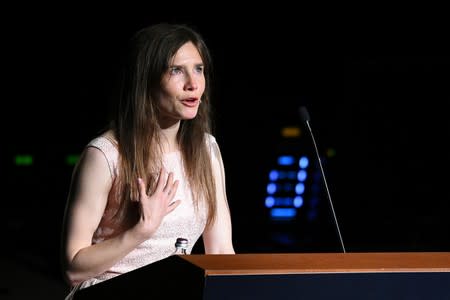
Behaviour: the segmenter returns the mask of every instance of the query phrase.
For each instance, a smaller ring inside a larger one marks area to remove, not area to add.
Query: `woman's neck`
[[[177,141],[177,136],[180,125],[179,121],[172,125],[164,128],[161,128],[162,138],[162,148],[164,153],[174,152],[179,150],[178,144]]]

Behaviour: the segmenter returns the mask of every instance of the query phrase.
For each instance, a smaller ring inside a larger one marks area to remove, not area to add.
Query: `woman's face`
[[[192,119],[196,116],[202,95],[205,89],[205,81],[203,61],[197,49],[193,43],[189,42],[180,47],[174,56],[168,69],[162,78],[161,87],[161,91],[159,99],[159,103],[161,114],[161,119],[162,125],[166,124],[169,126],[175,122],[182,120]]]

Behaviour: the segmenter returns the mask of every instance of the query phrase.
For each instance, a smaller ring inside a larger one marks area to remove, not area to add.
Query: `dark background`
[[[322,159],[335,210],[347,252],[404,251],[450,251],[449,227],[448,155],[449,120],[447,116],[450,56],[446,44],[446,21],[433,13],[396,10],[389,13],[361,10],[356,14],[304,9],[283,7],[267,10],[265,14],[218,5],[207,13],[190,10],[175,12],[171,9],[133,7],[95,10],[91,7],[18,7],[4,10],[2,25],[2,58],[3,87],[1,117],[2,138],[0,164],[2,196],[1,207],[3,238],[1,250],[3,267],[0,296],[7,299],[23,299],[29,293],[46,298],[61,299],[66,292],[59,268],[59,237],[72,166],[65,163],[67,154],[79,154],[85,145],[106,123],[110,92],[120,49],[133,32],[144,26],[161,21],[188,23],[202,33],[213,55],[216,76],[214,82],[216,137],[221,147],[226,170],[228,195],[232,215],[235,247],[238,253],[277,252],[341,252],[328,200],[323,193],[314,220],[307,219],[308,202],[299,212],[296,222],[278,223],[270,220],[264,204],[268,171],[273,168],[278,154],[287,151],[295,155],[306,154],[315,159],[308,134],[286,147],[279,130],[285,126],[300,126],[297,110],[302,105],[307,107],[311,116],[311,123]],[[13,157],[24,154],[34,156],[33,166],[16,166]]]

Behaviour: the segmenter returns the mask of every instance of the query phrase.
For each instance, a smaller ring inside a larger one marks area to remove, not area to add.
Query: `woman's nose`
[[[193,74],[189,74],[187,77],[186,83],[185,84],[185,88],[188,90],[196,90],[198,88],[198,84],[197,80]]]

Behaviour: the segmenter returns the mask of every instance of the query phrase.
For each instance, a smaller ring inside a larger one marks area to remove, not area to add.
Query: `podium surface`
[[[98,299],[103,297],[113,299],[200,299],[204,300],[241,299],[315,299],[428,299],[450,299],[450,252],[402,252],[400,253],[303,253],[208,255],[196,254],[192,255],[172,256],[162,260],[79,291],[74,299]]]
[[[205,275],[252,274],[289,274],[312,273],[365,272],[450,272],[450,252],[420,253],[408,252],[406,253],[323,253],[301,254],[294,253],[280,254],[249,254],[227,255],[189,255],[182,258],[205,270]]]

